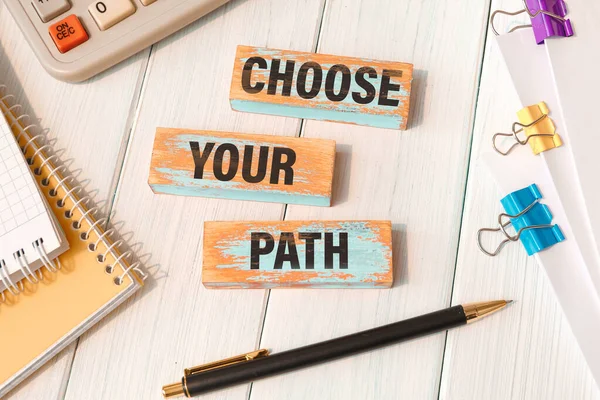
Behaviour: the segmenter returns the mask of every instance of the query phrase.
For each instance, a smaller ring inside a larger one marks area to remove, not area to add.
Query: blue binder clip
[[[552,214],[547,206],[538,201],[543,197],[536,184],[533,184],[525,188],[516,191],[508,195],[500,201],[506,211],[498,216],[498,228],[483,228],[478,231],[478,245],[481,251],[490,256],[496,256],[507,243],[520,240],[530,256],[564,240],[564,236],[558,225],[552,223]],[[481,241],[482,232],[500,232],[506,237],[493,252],[486,250]],[[516,233],[511,235],[507,230],[511,225]]]

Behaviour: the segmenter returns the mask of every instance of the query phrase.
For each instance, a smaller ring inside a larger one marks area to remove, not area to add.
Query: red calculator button
[[[49,32],[60,53],[65,53],[87,41],[89,37],[77,16],[73,14],[54,24],[49,27]]]

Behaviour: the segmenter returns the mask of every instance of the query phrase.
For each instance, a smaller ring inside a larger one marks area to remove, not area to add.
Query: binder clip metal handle
[[[496,15],[501,14],[513,16],[525,13],[532,19],[540,15],[546,15],[559,21],[563,23],[567,23],[567,20],[561,16],[551,12],[542,9],[532,12],[525,0],[522,0],[524,8],[520,10],[513,12],[506,11],[502,10],[495,10],[492,14],[490,20],[490,24],[495,35],[499,36],[500,34],[495,27],[494,22]],[[524,24],[522,25],[518,25],[509,30],[507,33],[510,33],[516,30],[526,28],[532,27],[532,24]]]
[[[527,145],[529,141],[533,138],[538,137],[552,137],[556,134],[552,133],[544,133],[532,134],[528,136],[524,139],[520,139],[517,135],[525,130],[523,129],[529,128],[535,125],[547,117],[547,114],[544,114],[534,121],[528,124],[522,124],[518,122],[514,122],[512,125],[512,133],[496,133],[492,138],[492,144],[495,151],[500,154],[504,156],[508,155],[516,146],[521,145]],[[515,139],[515,143],[510,147],[507,150],[503,151],[497,146],[497,139],[500,137],[512,137]]]
[[[534,229],[538,229],[553,228],[552,224],[533,225],[522,228],[513,235],[507,232],[506,228],[512,224],[510,219],[517,218],[529,212],[538,202],[538,199],[530,204],[521,212],[515,215],[511,215],[506,213],[502,213],[498,215],[498,228],[483,228],[477,231],[477,241],[479,249],[485,254],[492,257],[498,255],[505,245],[511,242],[515,242],[519,240],[523,232]],[[482,236],[483,232],[501,232],[506,238],[500,242],[494,251],[488,251],[482,243]],[[503,222],[503,218],[509,218],[510,221]]]

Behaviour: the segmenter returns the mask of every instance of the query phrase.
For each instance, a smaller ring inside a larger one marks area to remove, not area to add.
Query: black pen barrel
[[[187,376],[184,383],[190,395],[194,396],[233,385],[244,383],[347,356],[387,345],[446,330],[466,323],[467,319],[463,307],[459,305],[450,308],[353,334],[256,359],[222,368]]]

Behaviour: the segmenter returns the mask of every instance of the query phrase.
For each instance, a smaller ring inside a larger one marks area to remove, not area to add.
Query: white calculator
[[[4,0],[6,4],[40,62],[51,75],[63,81],[76,82],[85,80],[120,62],[182,28],[227,2],[229,0]]]

